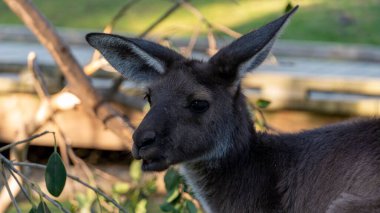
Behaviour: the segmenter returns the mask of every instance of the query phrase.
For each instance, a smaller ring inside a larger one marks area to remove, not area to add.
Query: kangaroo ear
[[[167,48],[152,42],[146,40],[133,38],[127,38],[116,35],[100,33],[91,33],[86,35],[86,39],[89,44],[100,52],[111,65],[126,78],[139,82],[148,82],[165,73],[170,65],[175,61],[181,60],[184,58],[177,53]]]
[[[211,58],[210,57],[209,63],[216,65],[222,77],[227,78],[233,82],[239,81],[247,72],[252,70],[261,64],[265,60],[281,30],[292,15],[298,8],[298,5],[294,9],[276,20],[264,26],[241,37],[222,49]]]

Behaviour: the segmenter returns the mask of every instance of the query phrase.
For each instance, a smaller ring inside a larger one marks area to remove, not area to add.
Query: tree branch
[[[12,162],[6,158],[1,154],[0,155],[0,159],[9,171],[10,172],[14,171],[13,172],[22,178],[25,182],[27,184],[35,191],[41,196],[48,200],[50,202],[55,206],[65,213],[69,213],[69,211],[62,207],[58,202],[53,199],[48,195],[41,190],[38,185],[36,185],[29,180],[31,179],[29,179],[18,170],[15,168]]]
[[[21,177],[17,177],[15,173],[14,175],[14,173],[10,171],[9,173],[10,173],[13,178],[16,182],[19,187],[23,193],[24,195],[31,204],[34,205],[33,201],[31,197],[28,192],[27,192],[25,188],[19,180],[20,179],[22,181]]]
[[[153,23],[138,36],[139,38],[143,38],[167,18],[172,14],[180,7],[182,2],[186,0],[177,0],[177,2],[171,7]],[[119,89],[124,80],[124,79],[122,76],[115,80],[115,81],[113,85],[110,89],[106,96],[107,97],[111,97],[111,99],[114,95]],[[94,64],[94,67],[88,67],[89,72],[93,71],[96,68]],[[116,15],[113,20],[113,22],[116,17]],[[116,18],[115,22],[117,20]],[[91,62],[90,65],[92,64]],[[114,93],[111,92],[116,92]]]
[[[28,143],[36,138],[40,137],[46,134],[51,133],[50,131],[45,131],[39,134],[34,135],[26,139],[12,143],[1,147],[0,149],[0,153],[6,150],[23,143]]]
[[[105,198],[106,200],[107,201],[113,203],[120,211],[125,212],[124,208],[121,206],[113,199],[100,190],[92,186],[81,180],[79,179],[81,178],[68,174],[67,173],[67,177],[81,184],[99,194]],[[34,163],[20,162],[13,162],[13,165],[20,166],[25,166],[37,168],[42,169],[46,169],[46,166],[44,165]]]
[[[199,10],[190,3],[186,1],[181,1],[181,6],[190,12],[195,16],[203,23],[205,24],[208,29],[216,29],[234,38],[238,38],[242,35],[241,34],[225,26],[224,25],[211,23]]]
[[[179,0],[170,8],[160,17],[152,24],[143,32],[138,36],[140,37],[144,37],[156,27],[164,20],[167,18],[181,6],[181,3],[185,0]]]
[[[4,167],[2,160],[0,160],[1,166],[1,179],[7,191],[9,196],[12,201],[13,204],[15,208],[18,213],[21,213],[21,211],[12,193],[12,190],[11,190],[5,174]],[[9,179],[12,184],[12,179]]]
[[[88,109],[90,114],[94,115],[102,121],[102,122],[125,142],[125,148],[130,150],[132,141],[131,136],[132,136],[133,128],[128,124],[119,111],[118,111],[108,103],[104,102],[101,96],[97,94],[81,67],[72,54],[70,50],[47,20],[34,6],[31,1],[25,0],[3,0],[15,14],[18,15],[28,28],[35,34],[38,39],[48,50],[60,68],[67,80],[69,89],[81,100],[86,109]]]

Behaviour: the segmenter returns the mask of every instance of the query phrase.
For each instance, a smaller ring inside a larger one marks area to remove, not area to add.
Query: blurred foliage
[[[126,183],[118,183],[114,185],[113,190],[113,195],[128,212],[142,213],[146,213],[147,211],[148,198],[154,193],[156,192],[156,179],[154,178],[148,179],[144,179],[142,175],[141,167],[142,161],[135,160],[131,163],[129,172],[132,179],[131,182]]]
[[[291,1],[289,1],[286,6],[284,10],[284,13],[286,13],[290,11],[290,10],[294,8],[294,6]]]
[[[296,15],[292,18],[292,22],[281,37],[285,39],[329,41],[376,44],[380,45],[380,28],[376,26],[380,23],[380,0],[344,0],[340,1],[318,0],[242,0],[238,1],[224,0],[192,0],[192,2],[210,21],[228,26],[241,33],[245,33],[266,23],[282,14],[286,8],[300,4],[300,8]],[[125,0],[104,1],[100,0],[82,0],[74,1],[56,0],[52,1],[40,0],[34,0],[37,7],[57,26],[79,28],[90,28],[96,31],[101,31],[118,9],[125,4]],[[140,33],[172,5],[174,1],[164,0],[159,1],[149,0],[141,0],[127,12],[126,16],[121,19],[116,28],[118,32]],[[180,9],[154,30],[153,34],[176,36],[190,36],[195,27],[200,26],[198,20],[186,10]],[[0,24],[20,24],[18,18],[8,10],[4,4],[0,4]],[[207,31],[202,25],[201,30]]]
[[[49,213],[51,212],[46,203],[42,201],[41,201],[38,206],[37,208],[33,207],[32,208],[30,211],[30,213]]]
[[[173,168],[169,168],[166,173],[164,180],[167,193],[165,201],[160,207],[163,212],[182,213],[196,213],[199,211],[193,202],[192,194],[188,186],[185,182],[182,176]]]
[[[256,106],[260,108],[260,109],[264,109],[268,107],[270,105],[270,101],[263,99],[258,99],[256,102]]]
[[[152,212],[148,205],[151,207],[157,204],[150,204],[152,201],[152,197],[157,196],[156,191],[157,189],[155,177],[148,178],[143,176],[141,168],[141,161],[134,160],[131,164],[129,173],[132,181],[115,183],[112,189],[112,197],[120,203],[124,207],[127,212],[136,213],[141,213]],[[159,205],[162,212],[180,213],[194,213],[201,212],[194,203],[195,200],[190,189],[186,184],[183,178],[176,169],[172,168],[167,170],[164,178],[166,191],[167,191],[163,204]],[[75,211],[81,211],[85,210],[90,211],[100,212],[99,205],[97,205],[102,198],[100,196],[97,201],[94,196],[80,194],[82,195],[76,197],[79,204],[76,206]],[[110,212],[105,209],[102,209],[102,212]],[[100,201],[101,204],[104,201]]]

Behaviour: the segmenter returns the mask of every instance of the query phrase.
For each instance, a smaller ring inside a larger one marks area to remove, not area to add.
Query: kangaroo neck
[[[253,145],[246,151],[252,154],[244,154],[237,156],[228,156],[229,158],[218,160],[224,162],[210,164],[209,162],[202,161],[185,163],[181,165],[181,174],[183,174],[187,182],[191,187],[197,199],[201,202],[202,206],[206,212],[271,212],[280,209],[280,196],[276,189],[278,176],[276,168],[276,164],[271,157],[265,156],[266,154],[270,155],[271,150],[265,147],[261,148],[261,152],[252,150],[258,145]]]

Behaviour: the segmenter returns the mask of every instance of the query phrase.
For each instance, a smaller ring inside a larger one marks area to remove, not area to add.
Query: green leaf
[[[147,200],[145,199],[143,199],[139,201],[136,206],[135,213],[145,213],[147,212],[146,208],[147,204]]]
[[[156,178],[154,178],[146,182],[145,183],[142,189],[143,193],[148,196],[157,191]]]
[[[165,203],[161,205],[160,208],[163,212],[172,212],[174,210],[174,206],[170,203]]]
[[[37,213],[37,209],[34,205],[30,210],[29,213]]]
[[[167,197],[166,200],[168,203],[169,203],[175,200],[180,194],[179,189],[177,188],[175,188],[169,192]]]
[[[178,202],[174,205],[174,209],[173,213],[183,213],[184,211],[184,207],[183,203],[179,202]]]
[[[60,195],[64,188],[67,174],[63,163],[60,156],[57,152],[53,152],[51,156],[49,157],[46,170],[45,171],[45,180],[46,186],[50,194],[51,194],[56,197]]]
[[[294,8],[293,4],[289,1],[284,10],[285,14],[286,13],[293,9]]]
[[[44,201],[41,201],[38,206],[37,209],[37,211],[35,212],[40,213],[50,213],[50,210]]]
[[[116,183],[113,187],[113,191],[118,194],[126,194],[130,189],[130,184],[122,182],[120,182]]]
[[[59,201],[55,200],[56,204],[60,206],[60,208],[64,209],[65,208]]]
[[[80,207],[81,207],[85,206],[88,202],[87,198],[84,194],[80,193],[77,193],[75,196],[75,200],[78,202],[79,206]]]
[[[189,200],[187,200],[185,201],[186,209],[187,209],[189,213],[197,213],[197,209],[193,202]]]
[[[171,168],[166,172],[164,179],[166,189],[168,192],[173,190],[174,188],[178,188],[179,182],[180,184],[181,176],[179,174],[175,169]]]
[[[142,161],[139,161],[136,160],[132,161],[132,162],[130,166],[130,172],[129,170],[131,178],[135,181],[139,181],[141,178],[142,173],[141,169]]]
[[[256,106],[258,106],[258,107],[263,109],[264,108],[268,107],[271,102],[267,100],[261,99],[260,99],[256,101]]]

